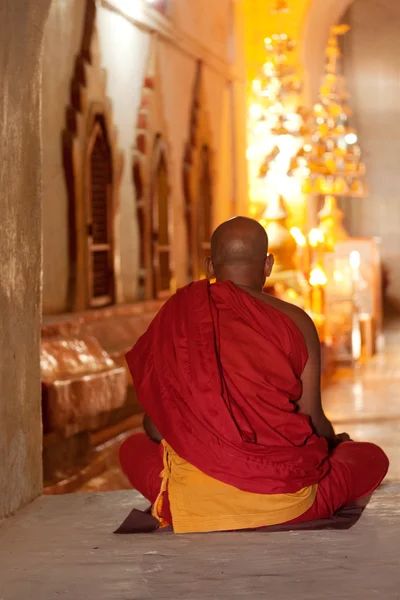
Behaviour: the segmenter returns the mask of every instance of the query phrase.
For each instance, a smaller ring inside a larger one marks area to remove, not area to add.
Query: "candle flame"
[[[323,232],[319,229],[317,228],[313,228],[309,233],[309,242],[311,246],[311,247],[316,248],[319,244],[323,244],[324,242],[324,236]]]
[[[361,260],[360,254],[358,251],[352,251],[350,254],[349,261],[351,268],[355,270],[360,268]]]
[[[325,286],[327,283],[327,277],[323,269],[322,268],[317,266],[313,269],[312,270],[310,274],[309,282],[311,286]]]
[[[305,236],[304,235],[298,227],[292,227],[290,231],[290,233],[296,242],[298,246],[303,247],[305,247],[307,241]]]

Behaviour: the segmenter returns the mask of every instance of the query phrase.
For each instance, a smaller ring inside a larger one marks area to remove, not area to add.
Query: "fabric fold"
[[[266,494],[292,493],[319,482],[329,469],[327,442],[313,433],[309,418],[298,411],[296,404],[301,395],[301,375],[308,358],[306,343],[295,323],[286,315],[250,295],[230,282],[221,282],[211,285],[204,280],[182,288],[166,303],[145,333],[126,357],[133,378],[138,400],[166,441],[179,456],[207,475],[244,491]]]

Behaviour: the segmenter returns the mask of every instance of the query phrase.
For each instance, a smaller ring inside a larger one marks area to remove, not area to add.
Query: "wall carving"
[[[189,122],[189,135],[185,149],[183,169],[183,185],[185,200],[189,252],[188,271],[188,279],[196,280],[204,276],[204,259],[209,253],[213,219],[213,185],[212,166],[213,162],[212,141],[208,115],[205,109],[205,101],[202,80],[202,63],[199,61],[195,79],[192,104]]]
[[[66,127],[63,133],[63,161],[69,204],[70,278],[70,307],[75,311],[101,307],[122,301],[119,271],[119,241],[116,226],[119,207],[119,187],[123,165],[123,157],[117,146],[117,134],[113,123],[111,102],[106,95],[106,72],[101,68],[96,26],[96,0],[87,0],[81,48],[76,60],[71,86],[70,102],[66,111]]]

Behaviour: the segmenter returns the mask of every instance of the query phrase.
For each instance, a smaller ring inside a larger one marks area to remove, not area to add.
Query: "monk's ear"
[[[265,269],[264,273],[266,278],[267,278],[271,275],[272,269],[274,265],[274,256],[271,254],[270,254],[266,257],[265,264]]]
[[[215,278],[215,272],[213,263],[211,257],[206,257],[205,261],[205,265],[206,277],[210,280]]]

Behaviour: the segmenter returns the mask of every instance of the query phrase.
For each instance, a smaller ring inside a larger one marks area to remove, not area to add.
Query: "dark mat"
[[[332,517],[324,519],[295,524],[285,524],[265,527],[246,531],[263,532],[279,532],[313,530],[347,530],[354,526],[361,516],[364,509],[368,502],[368,498],[365,501],[349,506],[344,507],[337,512]],[[119,534],[150,533],[173,533],[172,527],[159,528],[159,522],[151,514],[151,507],[144,512],[134,508],[121,525],[114,533]]]

